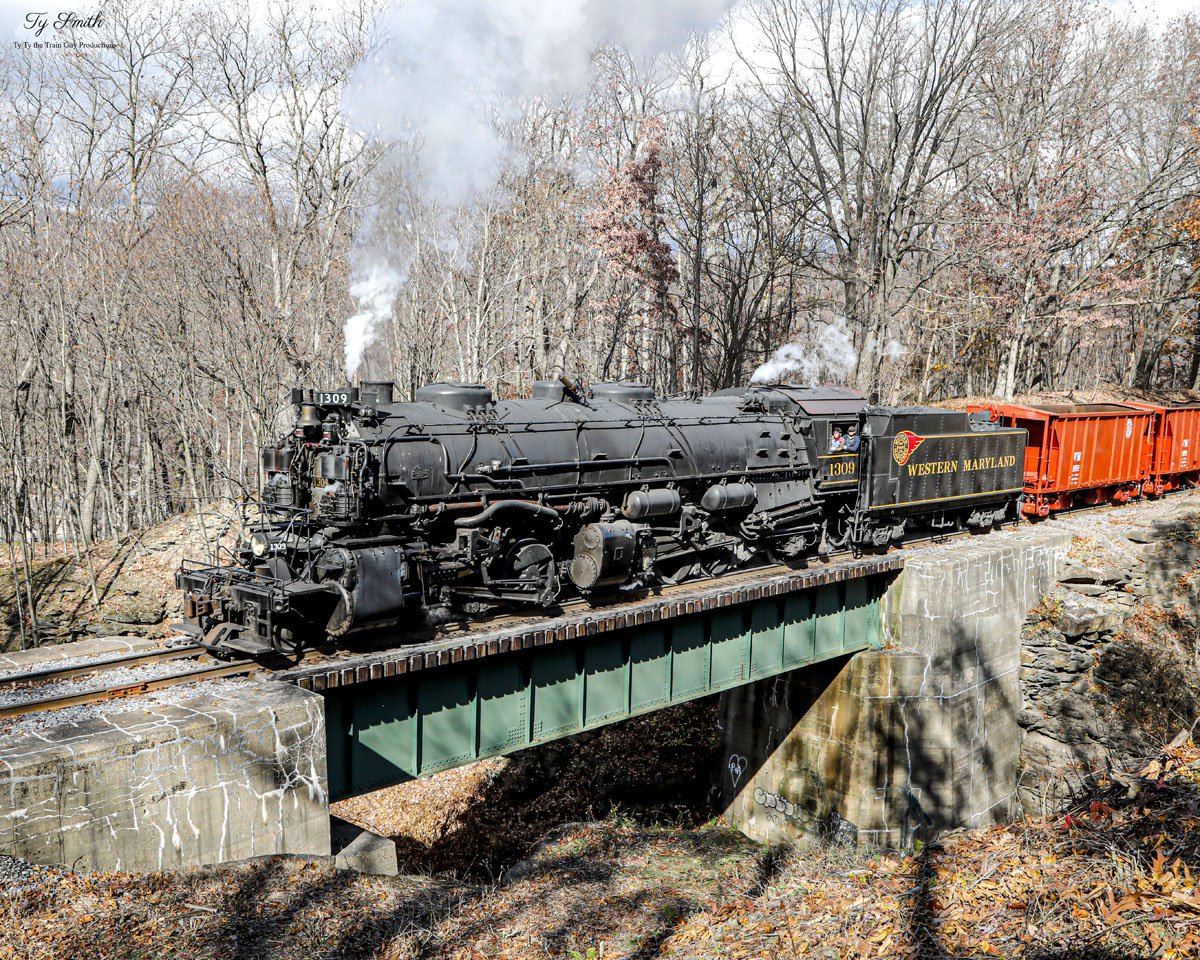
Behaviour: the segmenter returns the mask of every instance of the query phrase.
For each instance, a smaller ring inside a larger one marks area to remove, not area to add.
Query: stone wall
[[[0,852],[45,864],[62,864],[80,871],[111,870],[135,871],[190,866],[276,853],[330,854],[323,702],[320,696],[280,684],[241,685],[178,702],[8,737],[0,747]]]
[[[1195,719],[1196,659],[1198,530],[1200,502],[1193,495],[1104,513],[1076,515],[1055,522],[1072,535],[1071,560],[1060,573],[1059,584],[1031,614],[1024,627],[1021,670],[1023,749],[1021,799],[1025,811],[1035,815],[1054,811],[1082,779],[1094,773],[1138,761]]]
[[[885,596],[882,608],[886,649],[746,686],[722,695],[721,734],[725,747],[717,799],[727,818],[749,836],[766,842],[816,836],[852,838],[890,846],[906,846],[952,827],[982,825],[1006,819],[1016,808],[1020,734],[1020,634],[1025,615],[1055,583],[1070,540],[1069,533],[1042,525],[910,552],[905,568]]]

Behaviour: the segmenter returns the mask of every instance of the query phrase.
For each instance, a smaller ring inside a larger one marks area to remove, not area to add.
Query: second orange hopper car
[[[1143,483],[1143,493],[1148,496],[1155,496],[1184,487],[1195,486],[1200,480],[1200,405],[1165,406],[1140,403],[1129,403],[1133,407],[1154,412],[1155,418],[1155,431],[1152,454],[1147,475]]]

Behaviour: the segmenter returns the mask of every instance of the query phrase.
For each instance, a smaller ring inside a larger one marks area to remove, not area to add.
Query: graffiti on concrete
[[[755,803],[761,806],[767,811],[766,818],[771,823],[792,825],[799,829],[807,827],[812,821],[812,816],[797,805],[780,794],[769,792],[760,787],[754,789],[753,796]]]
[[[831,810],[827,816],[819,819],[814,814],[780,794],[756,787],[753,793],[754,802],[765,809],[765,818],[770,824],[787,825],[811,835],[819,836],[829,843],[850,846],[857,844],[859,831],[857,825],[843,817],[836,810]]]
[[[748,759],[744,756],[733,754],[729,757],[728,768],[730,774],[734,789],[736,789],[748,765]]]

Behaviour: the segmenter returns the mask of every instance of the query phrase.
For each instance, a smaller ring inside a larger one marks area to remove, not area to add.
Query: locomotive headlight
[[[250,535],[249,539],[249,543],[251,551],[255,557],[260,558],[266,555],[270,545],[269,537],[263,532],[259,531]]]

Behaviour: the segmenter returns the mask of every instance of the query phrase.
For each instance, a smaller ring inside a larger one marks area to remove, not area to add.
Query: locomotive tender
[[[763,386],[700,397],[662,399],[641,383],[597,383],[585,393],[565,381],[541,381],[530,399],[495,401],[486,385],[443,383],[421,387],[412,402],[394,402],[392,384],[376,382],[334,391],[294,390],[297,417],[291,432],[262,453],[261,522],[250,529],[232,564],[184,566],[177,575],[188,626],[209,648],[225,652],[298,654],[307,643],[398,623],[419,624],[429,609],[447,605],[471,616],[497,606],[551,607],[569,593],[593,600],[765,562],[799,563],[836,550],[884,547],[918,530],[984,529],[1016,516],[1026,431],[988,422],[986,417],[929,408],[868,406],[858,392],[842,387]],[[836,449],[833,431],[859,430],[858,450]]]

